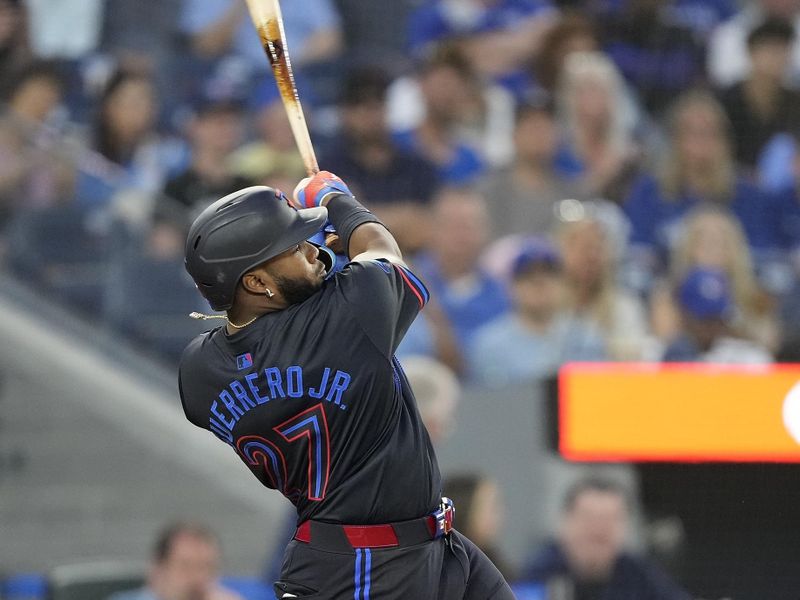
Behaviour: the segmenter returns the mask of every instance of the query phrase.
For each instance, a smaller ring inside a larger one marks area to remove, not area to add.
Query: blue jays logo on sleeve
[[[247,369],[253,366],[253,361],[251,353],[246,353],[236,357],[237,369],[241,371],[242,370]]]

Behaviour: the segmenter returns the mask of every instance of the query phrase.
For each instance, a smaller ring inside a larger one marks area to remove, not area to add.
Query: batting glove
[[[345,183],[337,176],[327,171],[321,171],[311,178],[307,178],[301,181],[295,190],[295,198],[297,205],[301,208],[308,208],[321,206],[326,198],[331,195],[340,194],[353,195]]]

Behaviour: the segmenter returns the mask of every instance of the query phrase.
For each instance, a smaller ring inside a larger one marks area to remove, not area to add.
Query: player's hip
[[[287,547],[280,579],[275,585],[276,597],[340,600],[375,600],[402,599],[437,600],[439,582],[448,547],[445,539],[429,540],[413,546],[382,548],[356,548],[346,551],[322,550],[309,544],[294,540]]]
[[[514,597],[501,575],[485,555],[466,538],[453,529],[448,535],[414,545],[385,548],[353,548],[348,551],[323,550],[295,539],[287,547],[280,579],[274,586],[278,598],[291,598],[340,600],[506,600]]]

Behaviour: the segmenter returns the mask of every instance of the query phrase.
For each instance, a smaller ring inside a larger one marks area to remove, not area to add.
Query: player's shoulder
[[[354,260],[347,264],[337,276],[341,284],[352,280],[371,281],[378,285],[382,285],[397,280],[402,281],[411,279],[421,285],[417,276],[413,274],[407,265],[403,261],[380,257],[365,257]]]
[[[381,257],[363,257],[349,263],[337,276],[335,285],[337,290],[343,294],[346,301],[351,302],[356,298],[372,302],[392,298],[396,300],[404,297],[406,291],[410,292],[409,297],[416,298],[421,308],[426,304],[430,296],[428,289],[419,277],[413,273],[406,264],[399,260],[393,260]]]
[[[213,336],[220,334],[221,326],[201,334],[192,339],[183,350],[179,364],[179,372],[184,372],[190,369],[202,361],[202,357],[208,352],[211,344],[213,344]]]

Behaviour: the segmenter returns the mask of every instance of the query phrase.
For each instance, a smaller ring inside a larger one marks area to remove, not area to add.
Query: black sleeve
[[[411,323],[428,300],[429,292],[423,283],[407,268],[382,259],[371,261],[350,263],[337,277],[337,295],[346,310],[350,312],[376,347],[388,357],[392,356]]]
[[[189,421],[198,427],[205,428],[201,425],[201,421],[195,414],[196,411],[192,410],[192,404],[188,396],[191,392],[187,389],[187,383],[191,383],[191,378],[196,376],[192,358],[202,343],[204,334],[193,339],[187,346],[183,352],[179,363],[178,372],[178,384],[180,399],[184,414]]]

